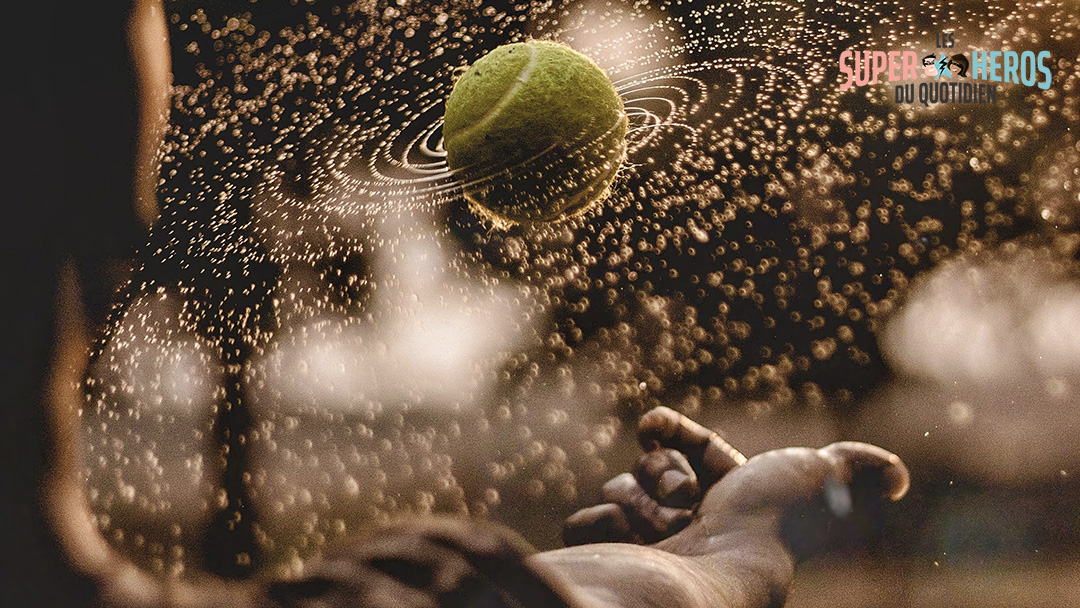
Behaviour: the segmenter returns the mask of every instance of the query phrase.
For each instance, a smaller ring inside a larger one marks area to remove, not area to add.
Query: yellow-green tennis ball
[[[499,221],[547,221],[573,216],[606,197],[627,150],[625,140],[628,122],[623,103],[607,75],[593,60],[562,44],[540,41],[503,45],[478,60],[458,79],[447,101],[443,130],[448,165],[463,186],[464,194],[478,211]]]

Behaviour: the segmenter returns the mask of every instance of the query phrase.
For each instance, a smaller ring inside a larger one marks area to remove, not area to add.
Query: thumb
[[[787,510],[781,524],[782,537],[799,558],[806,558],[827,544],[863,541],[879,535],[885,503],[898,500],[906,494],[910,484],[910,474],[899,457],[879,447],[859,442],[838,442],[817,451],[828,464],[828,473],[819,483],[815,500]]]
[[[870,486],[878,487],[881,491],[880,498],[896,501],[902,498],[910,488],[910,472],[898,456],[880,447],[860,442],[845,441],[831,444],[819,451],[834,464],[834,475],[838,481],[849,485]]]
[[[884,503],[901,498],[908,489],[910,477],[907,469],[898,456],[876,446],[855,442],[839,442],[821,449],[787,448],[759,454],[729,473],[709,491],[699,509],[703,534],[722,536],[740,529],[754,529],[768,536],[772,535],[798,559],[804,559],[831,541],[858,536],[872,536],[877,534]]]

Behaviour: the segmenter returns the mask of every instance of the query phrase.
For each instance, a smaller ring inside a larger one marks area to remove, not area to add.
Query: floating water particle
[[[1059,3],[973,4],[964,11],[994,16],[976,25],[949,11],[934,12],[935,24],[959,28],[983,49],[1036,35],[1060,57],[1051,92],[1039,105],[1009,94],[979,113],[899,108],[877,89],[842,94],[831,82],[842,49],[924,47],[922,10],[897,11],[892,3],[790,2],[642,2],[631,5],[559,1],[490,6],[489,12],[455,1],[434,11],[421,3],[318,3],[277,11],[260,2],[236,11],[229,3],[188,13],[181,2],[169,16],[174,78],[171,121],[162,151],[161,213],[101,348],[85,412],[92,508],[116,529],[113,542],[144,562],[191,559],[150,553],[150,521],[165,509],[187,530],[200,530],[218,510],[229,514],[246,491],[263,537],[244,558],[296,573],[326,539],[410,512],[473,513],[511,523],[542,548],[559,542],[550,520],[595,497],[615,451],[631,443],[634,416],[661,402],[708,413],[748,399],[766,408],[845,407],[886,372],[876,339],[917,275],[958,252],[978,252],[1032,231],[1066,248],[1078,226],[1075,52],[1071,51],[1076,9]],[[497,45],[529,36],[562,40],[599,60],[613,77],[631,122],[627,158],[607,203],[568,223],[498,229],[470,212],[445,165],[440,117],[456,71]],[[1076,354],[1058,327],[1074,301],[1064,290],[1031,321],[1042,353]],[[996,336],[974,329],[951,360],[904,358],[963,367],[992,355],[979,345]],[[123,502],[116,479],[138,490],[130,503]],[[1066,369],[1043,363],[1043,374],[1065,377]],[[929,313],[908,326],[935,326]]]

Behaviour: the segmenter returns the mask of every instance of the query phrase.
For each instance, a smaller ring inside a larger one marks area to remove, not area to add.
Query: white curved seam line
[[[458,133],[458,137],[468,136],[473,131],[481,127],[485,127],[489,124],[500,114],[502,109],[506,106],[516,93],[521,86],[528,80],[536,63],[537,55],[536,45],[529,45],[530,53],[530,57],[529,61],[523,70],[516,78],[514,83],[493,107],[482,118]]]

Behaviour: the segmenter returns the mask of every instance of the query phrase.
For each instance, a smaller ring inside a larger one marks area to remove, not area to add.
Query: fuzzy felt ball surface
[[[474,209],[492,219],[512,222],[557,220],[579,214],[607,196],[625,154],[628,121],[623,103],[610,79],[600,67],[588,57],[562,44],[542,40],[502,45],[475,62],[456,82],[446,104],[443,131],[447,162]]]

